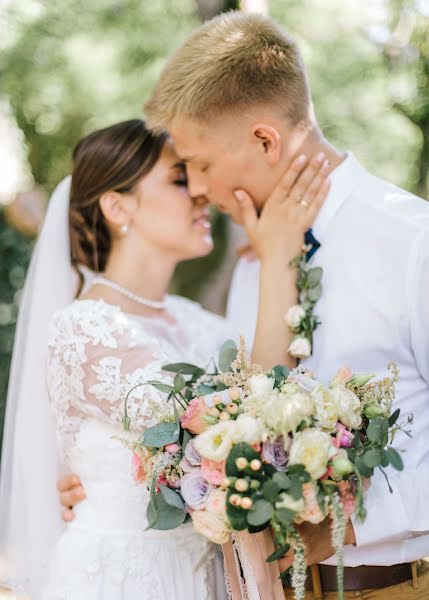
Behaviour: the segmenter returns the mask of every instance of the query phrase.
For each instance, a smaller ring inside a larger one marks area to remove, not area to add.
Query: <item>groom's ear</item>
[[[253,141],[258,144],[260,150],[268,164],[273,165],[277,164],[281,156],[282,142],[281,136],[279,132],[275,127],[262,123],[257,123],[252,128],[251,133]]]

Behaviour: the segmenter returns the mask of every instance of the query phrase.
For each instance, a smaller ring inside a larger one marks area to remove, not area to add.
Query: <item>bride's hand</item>
[[[77,504],[85,499],[86,497],[80,478],[75,474],[71,474],[64,477],[58,482],[57,487],[60,494],[60,501],[63,508],[62,516],[64,521],[67,522],[72,521],[74,517],[73,507]]]
[[[330,184],[327,178],[330,164],[325,155],[320,153],[308,163],[307,158],[302,155],[293,161],[266,202],[259,217],[252,199],[245,190],[236,190],[235,195],[240,206],[244,226],[252,248],[262,262],[267,259],[286,261],[286,265],[301,252],[304,242],[304,234],[312,225],[328,193]]]

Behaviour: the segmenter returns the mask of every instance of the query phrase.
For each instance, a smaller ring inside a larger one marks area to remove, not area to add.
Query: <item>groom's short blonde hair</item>
[[[294,124],[305,120],[309,115],[311,101],[308,80],[300,52],[295,41],[273,20],[257,14],[237,12],[229,12],[213,19],[201,27],[183,44],[166,65],[152,96],[145,108],[151,126],[158,129],[168,129],[177,116],[199,121],[205,121],[229,111],[241,111],[254,105],[276,104]]]

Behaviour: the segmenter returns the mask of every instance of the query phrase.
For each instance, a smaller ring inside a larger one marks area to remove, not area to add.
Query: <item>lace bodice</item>
[[[69,453],[75,442],[75,437],[85,421],[94,420],[120,427],[124,409],[124,400],[128,392],[137,385],[154,379],[171,384],[173,376],[161,369],[167,363],[185,361],[205,366],[216,353],[220,345],[229,335],[225,320],[204,310],[197,304],[182,298],[170,296],[168,300],[168,311],[174,317],[175,323],[169,323],[161,318],[144,317],[125,313],[118,307],[99,300],[78,300],[54,315],[51,323],[49,336],[48,388],[56,419],[59,438],[65,464],[69,463]],[[166,396],[149,385],[144,385],[133,390],[129,396],[128,407],[132,430],[141,431],[171,414],[172,408],[166,401]]]

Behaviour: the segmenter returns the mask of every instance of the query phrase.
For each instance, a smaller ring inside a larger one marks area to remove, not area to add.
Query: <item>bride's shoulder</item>
[[[58,339],[68,340],[75,337],[84,336],[93,341],[99,339],[102,333],[104,338],[108,334],[123,333],[127,324],[127,320],[120,307],[109,304],[101,299],[96,300],[88,299],[80,300],[78,299],[65,307],[56,311],[52,316],[49,327],[49,339],[51,344],[53,340],[59,341]]]
[[[196,318],[210,321],[222,327],[226,322],[225,318],[204,308],[201,304],[184,297],[175,295],[170,295],[169,297],[170,307],[176,318],[185,318],[188,316],[195,319]]]

